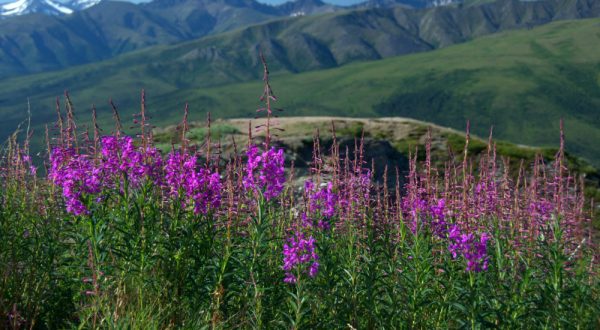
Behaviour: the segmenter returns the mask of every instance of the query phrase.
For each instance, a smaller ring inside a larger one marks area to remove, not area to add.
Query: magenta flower
[[[157,148],[153,147],[147,147],[143,152],[143,156],[145,167],[145,175],[149,177],[156,185],[161,186],[163,182],[163,159],[161,153]]]
[[[438,235],[438,237],[442,238],[446,236],[447,232],[447,224],[445,220],[446,218],[445,199],[438,199],[436,203],[430,207],[431,228],[433,232]]]
[[[448,235],[449,243],[448,249],[451,253],[453,258],[455,259],[462,255],[467,263],[466,271],[469,272],[471,271],[478,272],[487,270],[489,261],[487,254],[487,243],[491,237],[488,233],[483,233],[477,238],[473,233],[465,234],[461,233],[457,225],[451,225]]]
[[[371,201],[371,172],[367,169],[360,169],[348,173],[349,175],[343,178],[339,184],[339,211],[342,218],[349,219],[360,219],[365,216],[364,212],[366,208],[368,208]]]
[[[67,211],[75,215],[80,215],[90,213],[82,200],[85,196],[98,194],[102,188],[102,172],[99,168],[95,167],[93,162],[85,155],[76,154],[75,149],[57,147],[51,152],[50,159],[49,179],[56,185],[62,188],[62,193],[64,198]]]
[[[246,170],[246,175],[243,182],[245,189],[256,191],[261,191],[266,200],[277,197],[283,189],[285,181],[284,162],[284,154],[283,149],[277,150],[273,147],[267,151],[261,153],[256,145],[251,145],[247,152],[248,160]]]
[[[313,182],[308,179],[305,183],[305,189],[307,193],[308,203],[307,212],[302,214],[302,219],[305,226],[312,226],[313,220],[317,220],[317,226],[322,229],[328,229],[329,225],[328,220],[332,218],[336,213],[337,195],[333,191],[333,184],[330,182],[326,184],[323,188],[317,190]]]
[[[184,208],[189,201],[194,202],[194,214],[207,214],[209,210],[218,208],[220,206],[221,198],[220,192],[221,188],[220,176],[217,172],[213,173],[204,168],[198,168],[197,157],[177,152],[173,152],[168,155],[165,167],[165,186],[170,196],[174,199],[180,199]]]
[[[185,154],[176,151],[168,154],[164,170],[165,174],[164,181],[165,187],[172,198],[178,198],[184,191],[187,179],[187,175],[195,171],[196,161],[196,157]]]
[[[319,265],[318,260],[318,256],[316,252],[315,240],[311,235],[307,240],[302,232],[296,232],[293,237],[289,238],[283,248],[283,269],[285,272],[284,282],[289,283],[294,283],[298,280],[294,271],[300,271],[309,275],[309,277],[313,278],[317,275]]]
[[[133,143],[133,139],[127,135],[119,138],[115,136],[104,136],[101,140],[102,146],[101,151],[103,168],[106,178],[111,180],[115,185],[120,184],[122,175],[124,175],[134,187],[140,185],[149,173],[149,167],[145,164],[143,154],[137,150]]]
[[[333,193],[333,185],[330,181],[325,187],[316,192],[312,192],[309,196],[309,211],[312,213],[319,213],[326,218],[330,218],[334,216],[336,212],[337,195]]]
[[[550,202],[542,199],[542,200],[533,201],[530,203],[527,211],[542,225],[546,224],[551,218],[552,215],[555,210],[555,206]]]
[[[220,192],[221,188],[220,177],[218,173],[212,173],[206,169],[198,169],[200,170],[191,172],[186,183],[185,187],[188,197],[194,201],[194,214],[207,214],[209,210],[218,208],[220,206],[221,198]]]

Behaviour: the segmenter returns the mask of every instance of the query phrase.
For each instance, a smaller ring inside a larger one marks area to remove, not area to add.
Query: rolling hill
[[[566,121],[568,150],[589,160],[596,166],[600,163],[600,147],[592,141],[600,140],[600,19],[557,22],[528,30],[504,32],[431,52],[346,65],[341,67],[296,74],[277,69],[272,76],[273,86],[280,99],[279,105],[291,115],[402,116],[430,121],[442,125],[462,129],[469,118],[476,133],[484,135],[493,124],[497,137],[517,143],[542,146],[555,146],[558,138],[558,122],[561,117]],[[202,119],[208,111],[219,118],[253,116],[261,89],[260,79],[239,83],[226,83],[231,81],[252,79],[262,73],[259,69],[240,77],[223,77],[216,72],[210,75],[195,77],[198,84],[178,83],[176,75],[166,80],[169,68],[165,68],[163,76],[139,71],[140,66],[149,65],[137,62],[141,55],[149,60],[152,53],[144,51],[119,58],[119,65],[99,66],[102,76],[85,66],[56,74],[46,74],[6,80],[0,84],[3,119],[0,129],[4,132],[12,131],[25,117],[26,96],[40,90],[55,91],[31,99],[34,128],[54,120],[54,96],[70,85],[79,118],[88,118],[91,104],[95,103],[105,124],[111,119],[107,101],[112,95],[125,115],[139,110],[139,90],[144,87],[148,92],[147,104],[157,125],[173,124],[179,120],[185,101],[190,102],[192,118]],[[166,54],[180,49],[165,47],[159,50]],[[222,73],[238,74],[233,65],[228,72],[224,66]],[[254,30],[247,29],[226,35],[231,38],[238,34]],[[194,76],[195,68],[182,66],[179,72],[187,69]]]
[[[156,0],[149,3],[136,4],[120,1],[102,1],[86,9],[62,16],[54,16],[35,12],[31,14],[0,20],[0,77],[4,77],[63,69],[71,66],[103,60],[135,50],[155,45],[172,44],[234,29],[290,15],[295,10],[307,14],[336,11],[342,9],[316,0],[300,0],[278,6],[272,6],[249,0]]]
[[[340,68],[299,74],[284,74],[272,77],[274,90],[281,100],[278,105],[293,115],[389,116],[400,116],[429,121],[462,130],[466,121],[470,119],[475,133],[484,136],[493,124],[496,137],[521,144],[544,146],[556,146],[559,137],[558,128],[560,117],[565,119],[568,150],[591,161],[597,167],[600,163],[600,145],[594,142],[600,140],[600,19],[558,22],[530,30],[508,32],[485,37],[466,43],[431,52],[345,66]],[[169,120],[169,114],[158,109],[182,109],[184,101],[189,101],[196,116],[202,117],[204,112],[211,111],[215,116],[226,117],[252,114],[249,108],[258,103],[257,98],[261,91],[260,82],[253,82],[200,89],[182,89],[156,97],[153,107],[159,120]]]
[[[332,6],[316,0],[299,0],[277,6],[268,6],[252,0],[156,0],[145,5],[114,1],[104,1],[85,10],[61,17],[34,14],[0,20],[0,78],[64,69],[68,67],[110,59],[122,54],[156,45],[169,45],[194,40],[179,47],[170,48],[170,54],[162,54],[155,49],[136,58],[138,63],[159,62],[155,71],[168,71],[179,77],[178,68],[169,67],[170,62],[183,63],[187,74],[189,66],[200,66],[193,74],[204,73],[203,66],[223,66],[213,58],[202,58],[202,52],[214,53],[209,47],[219,47],[218,59],[230,69],[249,71],[248,63],[258,46],[268,49],[273,62],[292,72],[336,66],[357,60],[371,60],[438,48],[508,29],[528,28],[561,19],[576,19],[600,16],[600,2],[584,0],[550,0],[534,1],[502,0],[484,4],[442,6],[417,10],[388,3],[384,7],[353,10]],[[228,35],[219,35],[214,38],[195,40],[207,35],[212,35],[259,23],[254,27]],[[118,61],[100,65],[117,65]],[[289,15],[301,15],[290,19]],[[307,15],[331,13],[327,15]]]

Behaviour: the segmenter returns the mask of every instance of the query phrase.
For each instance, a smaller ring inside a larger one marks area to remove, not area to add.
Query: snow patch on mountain
[[[446,6],[451,5],[456,3],[460,3],[463,1],[451,0],[435,0],[432,2],[432,6],[436,7],[441,6]]]
[[[15,1],[0,5],[0,17],[4,17],[17,16],[34,13],[40,13],[50,15],[69,15],[76,11],[84,10],[97,4],[103,0],[74,0],[64,3],[52,0],[17,0]]]
[[[98,4],[103,0],[74,0],[68,2],[68,7],[72,9],[77,11],[86,9]]]

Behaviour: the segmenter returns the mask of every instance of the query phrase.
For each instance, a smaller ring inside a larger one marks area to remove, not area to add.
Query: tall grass
[[[567,172],[562,142],[554,162],[546,163],[538,156],[529,170],[523,163],[517,177],[510,176],[509,160],[497,159],[491,134],[485,155],[475,167],[468,153],[469,135],[468,127],[462,156],[447,161],[443,169],[432,168],[429,139],[424,163],[411,156],[407,184],[391,186],[373,181],[373,165],[365,163],[361,138],[353,150],[341,150],[335,141],[330,150],[321,150],[317,136],[309,177],[296,187],[293,168],[284,170],[284,155],[273,134],[276,124],[272,108],[273,97],[265,65],[264,111],[267,115],[266,138],[256,135],[242,151],[224,158],[207,129],[205,143],[200,147],[189,145],[187,118],[181,122],[181,146],[164,155],[154,146],[144,106],[136,119],[140,134],[134,137],[124,135],[115,108],[116,125],[111,136],[101,136],[97,126],[90,135],[78,132],[68,97],[64,116],[59,109],[56,127],[48,135],[48,154],[42,169],[34,166],[27,149],[12,138],[3,153],[0,190],[0,326],[7,328],[129,328],[133,329],[196,328],[350,328],[565,328],[592,329],[600,326],[599,281],[597,259],[581,180]]]

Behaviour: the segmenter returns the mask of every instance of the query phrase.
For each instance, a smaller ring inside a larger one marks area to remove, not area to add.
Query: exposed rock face
[[[407,156],[400,153],[386,140],[379,140],[366,137],[363,141],[363,167],[373,169],[374,180],[379,183],[383,183],[385,170],[388,169],[387,180],[388,186],[393,187],[396,182],[396,168],[400,176],[399,181],[403,186],[405,176],[408,172],[408,160]],[[310,139],[304,139],[299,141],[282,140],[277,144],[286,150],[286,159],[288,167],[293,162],[296,169],[297,176],[303,176],[308,175],[312,160],[314,151],[314,142]],[[340,157],[343,161],[348,155],[348,159],[352,162],[357,158],[357,149],[360,150],[360,140],[347,137],[338,138]],[[332,139],[328,137],[320,139],[320,153],[325,157],[329,157],[333,143]]]

